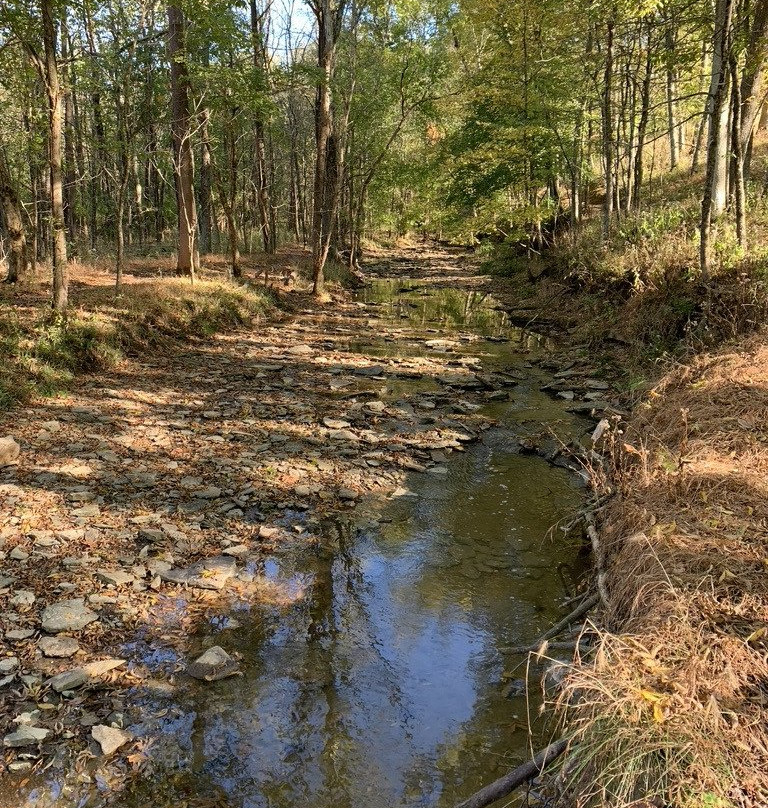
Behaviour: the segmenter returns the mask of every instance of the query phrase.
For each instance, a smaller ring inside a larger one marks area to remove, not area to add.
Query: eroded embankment
[[[571,802],[611,805],[755,806],[768,804],[768,666],[766,662],[768,626],[768,432],[768,347],[763,333],[715,354],[706,354],[666,374],[637,407],[630,423],[602,438],[614,469],[603,484],[619,493],[603,516],[600,535],[607,556],[607,604],[596,646],[572,669],[563,692],[568,733],[575,736],[562,779]]]

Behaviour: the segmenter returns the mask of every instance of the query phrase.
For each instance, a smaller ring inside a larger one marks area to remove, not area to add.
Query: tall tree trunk
[[[731,145],[734,168],[734,197],[738,244],[746,252],[747,246],[745,183],[744,171],[745,165],[745,156],[741,128],[741,112],[742,104],[738,74],[737,56],[731,52],[729,63],[731,76],[732,98],[732,122]]]
[[[194,279],[197,250],[197,216],[194,189],[194,157],[191,140],[191,125],[189,109],[189,78],[186,63],[185,21],[181,7],[171,4],[168,8],[168,44],[171,69],[172,138],[173,144],[178,220],[177,260],[176,273]]]
[[[707,153],[707,166],[700,226],[700,267],[703,282],[708,283],[711,275],[711,262],[710,245],[712,222],[723,210],[725,203],[722,189],[723,177],[728,172],[723,167],[723,156],[727,151],[727,139],[729,64],[732,49],[734,0],[717,0],[716,9],[713,64],[709,106],[709,133]],[[722,122],[725,118],[725,132]]]
[[[604,80],[603,84],[601,109],[603,142],[603,156],[605,183],[605,197],[603,209],[603,236],[606,240],[610,235],[613,219],[615,196],[615,160],[613,114],[614,41],[615,29],[615,23],[612,18],[606,25]]]
[[[4,147],[0,143],[0,206],[2,210],[10,243],[10,251],[7,258],[8,264],[8,272],[5,282],[10,283],[17,283],[22,282],[27,278],[28,260],[25,229],[23,222],[21,204],[14,184],[11,175],[6,153]]]
[[[201,113],[200,135],[201,139],[200,184],[199,190],[200,200],[200,253],[207,256],[211,251],[212,221],[211,165],[211,149],[209,129],[210,123],[210,110],[206,108]]]
[[[765,74],[765,67],[768,60],[768,0],[756,0],[752,18],[752,22],[749,40],[746,51],[742,76],[739,90],[741,98],[740,119],[740,148],[744,158],[744,174],[748,176],[751,159],[751,143],[757,120],[766,97]]]
[[[50,179],[51,222],[53,241],[53,285],[52,304],[55,310],[62,312],[68,307],[68,263],[66,234],[64,212],[62,156],[63,146],[63,128],[62,97],[56,48],[57,40],[53,4],[53,0],[40,0],[44,50],[44,78],[48,97],[49,129],[48,135]]]
[[[315,295],[322,295],[324,287],[324,270],[329,252],[339,195],[339,181],[337,148],[338,141],[333,132],[333,121],[331,87],[334,72],[336,47],[344,12],[344,0],[340,0],[335,8],[331,8],[331,0],[314,0],[312,6],[318,25],[318,60],[319,76],[316,96],[315,121],[316,158],[312,226],[313,272],[313,291]]]
[[[254,125],[254,183],[256,190],[263,249],[268,254],[274,253],[276,245],[272,214],[270,171],[268,167],[264,116],[260,111],[255,114]],[[266,33],[265,18],[269,11],[269,3],[263,8],[259,7],[257,0],[249,0],[252,44],[252,55],[255,68],[262,73],[266,85],[268,81],[268,66],[266,52]]]
[[[60,36],[61,42],[62,65],[61,74],[64,109],[64,164],[65,168],[64,183],[64,204],[65,226],[72,240],[76,234],[76,207],[75,203],[77,179],[75,152],[75,126],[73,93],[69,76],[70,71],[68,65],[70,56],[69,47],[69,38],[65,25],[62,23]]]
[[[652,28],[651,21],[647,20],[647,32],[646,55],[643,82],[641,92],[641,109],[637,132],[637,146],[634,161],[634,176],[632,206],[635,210],[640,210],[642,195],[642,186],[644,178],[644,167],[645,145],[651,102],[651,90],[653,73],[652,42]]]

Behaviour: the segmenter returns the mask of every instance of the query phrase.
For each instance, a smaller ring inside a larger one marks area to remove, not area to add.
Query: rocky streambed
[[[449,805],[527,754],[529,723],[536,720],[537,695],[526,691],[504,648],[529,642],[559,614],[559,604],[577,586],[580,546],[548,537],[549,527],[576,511],[582,495],[564,444],[584,443],[597,418],[616,405],[606,385],[583,358],[553,363],[546,340],[514,330],[481,288],[441,288],[422,279],[375,280],[357,299],[299,313],[288,321],[194,345],[182,355],[150,357],[82,382],[69,396],[16,412],[3,426],[22,447],[18,464],[0,470],[3,655],[0,659],[0,722],[4,740],[3,805],[42,805],[161,804],[256,806]]]

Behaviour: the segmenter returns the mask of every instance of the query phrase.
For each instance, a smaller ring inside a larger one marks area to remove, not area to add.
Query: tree
[[[192,146],[192,118],[190,114],[190,97],[189,74],[186,62],[186,22],[181,7],[172,3],[168,5],[168,48],[170,61],[172,122],[171,126],[178,219],[177,257],[176,273],[194,278],[197,262],[197,211],[194,190],[194,154]]]

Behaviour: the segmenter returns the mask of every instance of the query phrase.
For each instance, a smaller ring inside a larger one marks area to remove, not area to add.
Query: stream
[[[159,776],[142,779],[110,803],[128,806],[231,806],[239,808],[371,808],[415,806],[447,808],[530,756],[529,727],[536,745],[546,731],[539,716],[541,669],[533,669],[526,691],[524,658],[508,656],[504,648],[529,643],[562,615],[562,601],[572,594],[583,565],[579,546],[569,546],[551,526],[576,512],[583,495],[578,475],[519,452],[519,438],[557,423],[559,432],[579,436],[589,425],[539,389],[550,378],[535,363],[550,350],[546,339],[511,328],[492,300],[478,292],[435,288],[403,279],[375,281],[359,293],[360,315],[424,330],[421,344],[383,337],[362,345],[351,340],[348,348],[372,357],[447,350],[481,357],[483,369],[512,373],[520,380],[508,399],[483,404],[483,412],[497,424],[463,452],[421,474],[409,474],[406,486],[384,506],[367,506],[323,524],[323,548],[309,551],[299,537],[252,568],[272,594],[267,604],[248,604],[211,618],[197,640],[201,648],[217,643],[240,654],[241,676],[179,688],[147,687],[135,693],[146,720],[128,730],[152,741],[149,752]],[[178,668],[179,659],[161,647],[125,649],[154,671],[158,682]],[[394,400],[420,383],[428,393],[436,383],[400,380],[387,392]],[[27,805],[41,805],[49,784],[30,793]],[[284,519],[298,525],[308,514],[289,512]],[[78,805],[101,805],[93,794]]]

